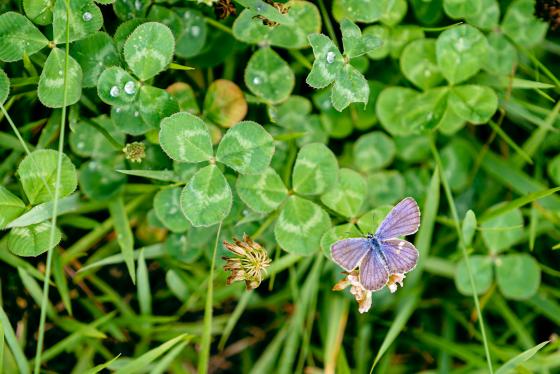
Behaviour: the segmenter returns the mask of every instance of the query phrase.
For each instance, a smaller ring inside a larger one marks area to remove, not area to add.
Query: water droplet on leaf
[[[82,16],[82,19],[86,22],[91,21],[93,19],[93,15],[89,12],[84,12]]]
[[[132,81],[128,81],[124,86],[124,90],[126,94],[131,95],[135,94],[136,92],[136,86],[134,82]]]
[[[115,97],[119,96],[120,94],[120,89],[116,86],[112,86],[109,93],[110,93],[110,96]]]
[[[335,53],[331,51],[329,51],[326,56],[327,63],[331,64],[332,63],[334,62],[335,58]]]
[[[139,112],[137,111],[134,112],[134,117],[138,117],[139,116]]]
[[[253,83],[257,85],[258,85],[263,82],[262,81],[259,77],[258,77],[254,77],[253,79]]]
[[[190,32],[192,36],[196,37],[200,35],[200,27],[195,25],[190,28]]]

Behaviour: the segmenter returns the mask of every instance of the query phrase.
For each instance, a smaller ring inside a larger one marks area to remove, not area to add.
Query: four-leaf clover
[[[352,59],[367,53],[381,46],[381,40],[373,35],[363,35],[359,27],[347,18],[341,21],[341,26],[344,54],[340,52],[331,39],[322,34],[309,34],[308,39],[312,47],[315,58],[312,69],[305,81],[314,88],[324,88],[335,82],[332,86],[331,99],[334,108],[340,112],[351,103],[360,102],[367,104],[369,96],[369,85],[363,75],[350,63]]]

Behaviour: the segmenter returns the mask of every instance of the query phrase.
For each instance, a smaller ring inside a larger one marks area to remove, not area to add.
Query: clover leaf
[[[240,175],[237,180],[236,187],[237,192],[242,201],[250,208],[255,211],[261,213],[269,213],[275,209],[285,200],[288,195],[288,191],[279,175],[274,169],[269,167],[263,172],[257,175]]]
[[[21,14],[14,12],[6,12],[0,16],[0,60],[7,62],[17,61],[22,59],[24,55],[32,55],[48,45],[48,40],[31,21]]]
[[[10,90],[10,81],[6,73],[1,69],[0,70],[0,104],[4,104],[4,103],[8,97]]]
[[[312,69],[305,82],[314,88],[323,88],[332,84],[331,99],[333,107],[338,111],[342,111],[350,104],[356,102],[367,104],[369,97],[369,86],[366,79],[355,67],[350,64],[350,60],[372,51],[381,46],[381,40],[373,35],[363,35],[358,26],[348,19],[344,19],[341,23],[341,28],[344,51],[343,56],[330,38],[322,34],[312,34],[307,37],[312,47],[315,58]]]
[[[301,255],[310,255],[316,252],[320,247],[320,240],[324,232],[330,228],[330,219],[327,213],[318,205],[306,199],[296,196],[291,196],[286,203],[278,219],[274,229],[274,234],[279,245],[284,249],[289,252]]]
[[[139,26],[134,30],[125,43],[123,51],[125,59],[129,67],[134,74],[143,81],[153,77],[165,69],[172,59],[175,46],[174,36],[169,28],[161,23],[153,22],[148,22]]]
[[[182,211],[193,226],[210,226],[218,223],[227,217],[232,209],[233,197],[229,183],[216,162],[221,163],[244,175],[253,175],[244,180],[261,179],[266,185],[266,175],[274,150],[273,137],[260,125],[251,121],[240,122],[229,129],[219,143],[215,157],[209,127],[203,120],[189,113],[181,112],[168,117],[161,121],[161,128],[159,134],[159,141],[162,148],[169,157],[178,162],[192,163],[209,162],[209,165],[197,171],[189,180],[181,194],[180,203]],[[251,195],[249,190],[243,197]],[[257,185],[265,188],[260,181]],[[254,189],[255,194],[260,195],[258,191]],[[268,203],[266,196],[262,200]],[[158,215],[163,217],[161,210]],[[266,208],[257,209],[261,211]]]

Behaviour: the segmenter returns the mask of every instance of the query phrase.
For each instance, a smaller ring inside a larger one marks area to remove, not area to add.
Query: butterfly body
[[[407,197],[397,204],[382,222],[375,234],[369,234],[365,237],[343,239],[336,242],[331,246],[331,253],[333,260],[345,270],[350,272],[359,267],[359,275],[361,284],[368,290],[375,291],[385,287],[390,275],[397,274],[404,274],[414,269],[418,259],[418,252],[412,243],[397,237],[416,233],[420,224],[420,211],[415,200]]]

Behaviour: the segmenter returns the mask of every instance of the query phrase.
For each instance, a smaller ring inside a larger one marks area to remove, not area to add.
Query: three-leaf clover
[[[159,122],[165,117],[179,110],[176,100],[165,90],[151,86],[145,82],[163,71],[172,61],[175,45],[174,37],[170,29],[161,23],[153,22],[146,22],[135,28],[124,44],[123,53],[130,72],[118,66],[109,67],[101,73],[97,85],[98,94],[102,101],[112,106],[111,117],[124,133],[135,135],[140,135],[159,126]]]
[[[331,39],[322,34],[312,34],[307,37],[312,47],[315,58],[312,69],[305,81],[314,88],[323,88],[328,86],[332,83],[331,99],[333,107],[340,112],[351,103],[360,102],[367,104],[369,97],[369,85],[363,75],[349,63],[352,59],[367,53],[381,46],[381,40],[373,35],[363,35],[359,27],[347,18],[341,21],[341,27],[344,55],[340,52]]]
[[[274,145],[272,136],[260,125],[252,121],[246,121],[240,122],[228,130],[220,142],[215,153],[213,149],[211,136],[207,125],[203,120],[189,113],[181,112],[166,118],[162,121],[159,136],[161,146],[168,156],[177,162],[192,163],[200,163],[205,162],[209,164],[200,169],[192,176],[180,194],[180,207],[185,216],[193,226],[212,226],[225,219],[230,213],[233,198],[231,188],[218,163],[224,164],[242,175],[257,179],[266,172],[274,152]]]
[[[479,84],[464,84],[463,82],[478,74],[483,67],[489,48],[485,35],[473,26],[463,25],[443,31],[436,40],[430,39],[419,39],[411,43],[403,50],[401,60],[401,69],[406,77],[423,92],[401,87],[388,87],[380,95],[377,102],[377,113],[384,128],[393,135],[410,135],[437,128],[453,132],[459,129],[467,122],[474,124],[482,124],[488,122],[498,108],[498,97],[491,87]],[[448,83],[447,86],[435,87],[445,79]]]

